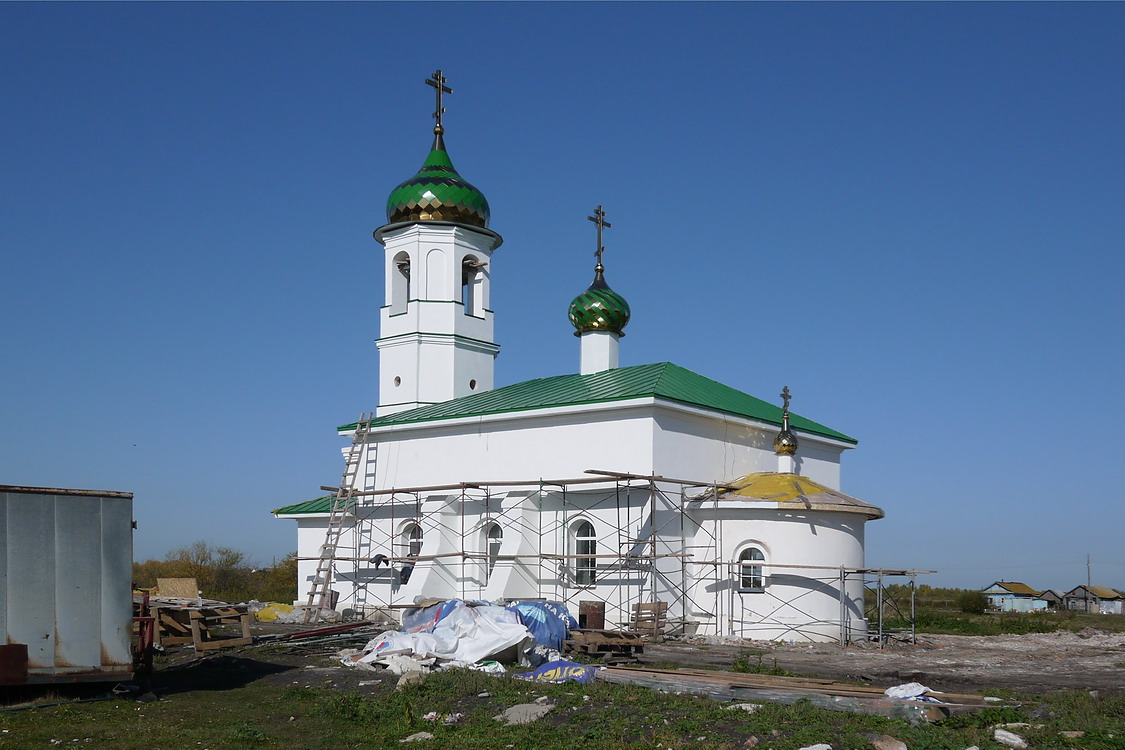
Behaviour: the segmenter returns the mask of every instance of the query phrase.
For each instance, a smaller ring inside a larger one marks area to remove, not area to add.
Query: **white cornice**
[[[777,425],[759,420],[731,415],[700,407],[691,406],[659,397],[646,396],[637,398],[584,404],[577,404],[471,416],[378,426],[371,429],[370,435],[386,435],[435,430],[445,430],[470,427],[477,431],[484,425],[551,417],[565,417],[596,413],[602,415],[613,411],[636,412],[645,406],[685,414],[708,421],[717,421],[745,426],[766,432],[779,429]],[[852,444],[801,430],[800,435],[802,441],[844,450],[854,448]],[[621,418],[634,418],[645,415],[622,413]],[[342,431],[341,435],[349,435],[352,431]]]

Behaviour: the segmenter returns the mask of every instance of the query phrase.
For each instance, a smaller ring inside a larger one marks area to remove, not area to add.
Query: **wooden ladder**
[[[328,604],[338,545],[342,534],[346,517],[353,509],[356,492],[360,490],[357,485],[362,465],[371,463],[371,458],[365,463],[363,459],[373,414],[364,412],[357,421],[352,443],[345,464],[342,477],[331,507],[324,543],[320,549],[320,555],[306,603],[304,624],[319,622],[322,608]],[[373,452],[378,448],[374,444],[368,450]]]

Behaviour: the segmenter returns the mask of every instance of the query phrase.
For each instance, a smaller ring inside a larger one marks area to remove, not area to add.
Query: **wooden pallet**
[[[155,621],[154,641],[157,646],[164,646],[191,643],[192,638],[189,615],[189,610],[180,606],[164,606],[154,603],[150,603],[149,610]]]
[[[657,642],[661,641],[668,625],[667,620],[668,602],[658,602],[636,604],[633,608],[632,618],[629,624],[629,629],[634,632],[650,638]]]
[[[196,651],[245,645],[250,645],[253,641],[250,629],[251,615],[246,606],[230,606],[230,607],[190,610],[189,615],[192,641]],[[209,624],[240,624],[242,635],[230,637],[218,637],[209,632]]]
[[[644,641],[640,635],[631,632],[597,629],[570,629],[568,633],[568,639],[562,644],[565,653],[579,653],[591,656],[602,657],[605,661],[614,663],[635,662],[638,654],[643,653]]]

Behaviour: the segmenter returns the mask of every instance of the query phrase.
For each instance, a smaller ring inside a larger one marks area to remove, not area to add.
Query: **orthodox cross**
[[[781,394],[780,395],[784,402],[783,411],[787,416],[788,413],[789,404],[791,396],[788,386],[784,386]]]
[[[597,225],[597,249],[595,254],[597,258],[597,264],[600,268],[602,264],[602,254],[605,248],[602,246],[603,228],[608,228],[613,227],[611,223],[605,221],[605,214],[600,204],[594,212],[594,216],[586,217]]]
[[[436,109],[433,115],[436,121],[435,130],[441,132],[443,128],[442,123],[442,114],[446,111],[442,104],[443,98],[443,93],[453,93],[451,88],[445,85],[447,79],[443,76],[442,69],[437,69],[431,78],[426,79],[425,83],[435,89],[436,99]]]

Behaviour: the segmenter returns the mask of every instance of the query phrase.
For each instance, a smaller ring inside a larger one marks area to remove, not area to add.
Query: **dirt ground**
[[[669,642],[647,646],[644,657],[647,662],[675,662],[728,667],[740,650],[751,648],[750,664],[758,664],[757,653],[763,651],[761,666],[775,666],[798,674],[836,679],[859,680],[879,685],[918,681],[938,691],[985,693],[990,689],[1005,688],[1023,693],[1040,693],[1061,690],[1125,690],[1125,633],[1100,631],[1090,628],[1078,633],[1064,631],[1042,634],[988,636],[919,635],[917,645],[893,644],[881,649],[875,643],[841,647],[833,644],[782,644],[749,641],[727,642],[717,638],[697,639],[693,642]]]
[[[895,643],[882,648],[870,643],[841,647],[834,644],[787,644],[711,637],[647,645],[639,665],[730,668],[739,652],[746,652],[750,664],[779,668],[802,675],[863,682],[886,687],[906,682],[919,681],[934,690],[986,694],[991,690],[1006,689],[1022,693],[1042,693],[1063,690],[1125,691],[1125,633],[1087,629],[1078,633],[1064,631],[1042,634],[989,636],[919,635],[917,645]],[[209,658],[227,658],[249,673],[290,684],[359,687],[359,683],[377,679],[370,673],[334,665],[324,657],[346,644],[323,644],[293,653],[284,648],[247,648],[212,653]],[[168,654],[167,665],[187,666],[199,658],[189,648]],[[305,627],[258,623],[255,632],[294,632]],[[273,665],[274,669],[263,668],[263,662]]]

